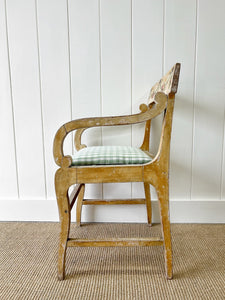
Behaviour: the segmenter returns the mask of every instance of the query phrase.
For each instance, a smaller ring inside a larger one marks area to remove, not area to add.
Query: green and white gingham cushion
[[[72,166],[95,165],[107,165],[130,164],[143,164],[151,161],[151,158],[144,152],[140,149],[128,146],[96,146],[92,147],[89,147],[79,150],[76,154],[72,156]]]

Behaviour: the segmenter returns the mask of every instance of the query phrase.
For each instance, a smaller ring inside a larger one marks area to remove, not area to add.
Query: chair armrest
[[[57,165],[61,166],[64,165],[65,167],[70,165],[71,159],[67,156],[65,157],[63,151],[63,145],[66,135],[72,131],[79,129],[84,129],[93,127],[106,126],[113,126],[126,125],[144,122],[153,118],[163,112],[167,105],[167,99],[168,99],[167,95],[161,92],[158,92],[155,97],[155,104],[152,108],[140,113],[132,115],[119,116],[111,117],[104,117],[86,118],[74,120],[64,124],[60,127],[55,136],[54,141],[53,149],[54,159]],[[63,163],[64,156],[65,158]]]

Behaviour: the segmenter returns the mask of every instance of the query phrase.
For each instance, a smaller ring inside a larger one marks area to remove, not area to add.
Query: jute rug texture
[[[225,299],[225,224],[219,224],[172,224],[171,230],[172,234],[174,265],[174,279],[170,281],[165,280],[163,247],[99,248],[68,248],[66,263],[66,279],[60,282],[57,278],[57,262],[58,240],[60,227],[58,223],[2,222],[0,226],[0,299],[5,300],[10,299],[14,300],[19,299],[82,299],[101,299],[105,300],[118,299],[146,300],[153,299],[219,299]],[[144,237],[160,235],[160,225],[154,225],[150,228],[145,224],[85,224],[79,228],[73,223],[71,229],[71,237],[89,238],[120,237]]]

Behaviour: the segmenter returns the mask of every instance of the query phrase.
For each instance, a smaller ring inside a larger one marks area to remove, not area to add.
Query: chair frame
[[[57,132],[55,136],[53,149],[55,162],[59,167],[55,175],[55,187],[60,219],[61,229],[59,241],[58,264],[58,276],[59,280],[63,280],[65,276],[65,260],[67,247],[124,246],[141,246],[164,245],[166,274],[167,279],[172,279],[173,274],[172,269],[172,252],[169,213],[169,164],[171,132],[175,95],[177,91],[180,69],[180,64],[177,63],[174,67],[173,76],[171,80],[171,84],[168,95],[162,92],[163,89],[159,81],[152,89],[151,96],[154,100],[154,103],[140,105],[140,113],[132,115],[109,117],[88,118],[75,120],[62,125]],[[75,139],[75,146],[77,150],[83,149],[86,145],[81,144],[82,133],[87,129],[92,127],[107,126],[114,126],[134,124],[144,122],[146,122],[144,138],[141,149],[151,156],[149,152],[149,145],[151,122],[152,119],[163,112],[163,122],[159,148],[157,154],[149,163],[134,165],[115,165],[81,166],[72,166],[72,157],[63,153],[63,144],[66,136],[71,132],[76,130]],[[154,186],[158,196],[162,230],[162,238],[158,237],[147,238],[111,239],[97,240],[69,238],[71,218],[71,211],[76,200],[77,202],[77,223],[80,224],[82,204],[88,205],[109,204],[146,204],[148,220],[148,224],[151,225],[152,218],[150,188],[150,184]],[[84,199],[85,183],[104,183],[129,182],[143,182],[145,193],[145,199],[105,200],[90,200]],[[68,190],[72,185],[76,185],[72,193],[69,198]]]

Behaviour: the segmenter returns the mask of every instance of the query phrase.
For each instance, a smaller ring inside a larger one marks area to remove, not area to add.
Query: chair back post
[[[168,102],[167,107],[165,110],[163,122],[162,131],[159,148],[158,153],[158,160],[160,167],[161,171],[162,169],[165,174],[168,174],[169,169],[170,155],[170,147],[171,137],[172,127],[173,113],[174,109],[175,95],[174,93],[170,93],[168,96]]]
[[[175,95],[177,91],[179,79],[180,69],[180,63],[176,63],[166,75],[160,79],[160,81],[155,84],[151,89],[149,97],[149,102],[154,101],[157,92],[162,92],[166,94],[168,98],[168,101],[166,109],[165,108],[163,123],[161,137],[158,154],[157,155],[160,164],[167,173],[169,168],[170,145],[172,125],[173,112],[174,108]],[[149,145],[151,122],[146,121],[144,141],[141,149],[149,151]],[[151,109],[153,103],[149,104],[149,109]],[[143,145],[146,145],[145,149],[143,149]]]

